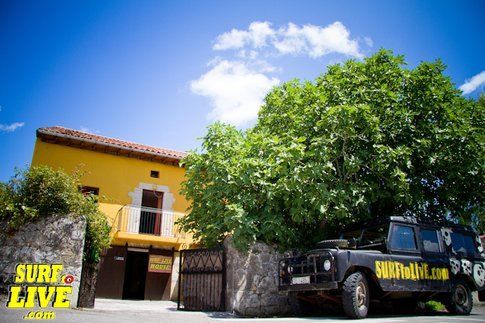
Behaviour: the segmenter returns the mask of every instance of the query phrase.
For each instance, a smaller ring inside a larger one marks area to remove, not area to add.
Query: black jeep
[[[281,292],[295,294],[301,300],[318,304],[325,300],[330,300],[342,304],[345,314],[352,318],[363,318],[367,316],[370,300],[396,304],[401,307],[414,307],[420,302],[435,300],[442,302],[450,313],[468,315],[473,307],[472,291],[478,291],[480,300],[485,301],[485,254],[479,237],[471,227],[452,224],[443,225],[419,223],[412,217],[391,217],[373,225],[363,226],[346,232],[336,240],[328,240],[320,242],[315,249],[298,256],[282,259],[279,263],[279,288]]]

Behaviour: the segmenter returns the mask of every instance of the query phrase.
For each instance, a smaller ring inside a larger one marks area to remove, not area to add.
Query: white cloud
[[[254,22],[249,25],[248,31],[243,30],[233,29],[229,32],[222,34],[217,37],[216,42],[213,47],[214,50],[239,49],[249,45],[255,48],[260,48],[267,45],[267,39],[273,36],[275,32],[271,27],[271,24],[268,22]]]
[[[191,82],[191,90],[195,93],[210,98],[213,108],[208,117],[213,120],[218,120],[240,126],[256,118],[260,107],[266,94],[271,88],[279,83],[278,79],[273,77],[269,77],[256,67],[240,61],[219,60],[212,63],[210,70],[198,79]]]
[[[14,122],[16,123],[8,124],[0,124],[0,131],[5,132],[12,132],[18,129],[19,128],[23,127],[26,124],[23,122]]]
[[[238,57],[244,59],[249,59],[253,60],[256,59],[259,53],[257,51],[253,50],[246,50],[242,49],[244,50],[240,50],[237,54]]]
[[[279,33],[282,37],[278,40],[273,43],[278,52],[282,54],[297,54],[301,53],[306,44],[305,43],[305,39],[302,37],[299,26],[289,22],[288,27],[284,27],[280,28]]]
[[[87,127],[83,126],[81,126],[79,130],[82,132],[93,134],[99,134],[100,132],[101,131],[91,129]]]
[[[274,29],[269,21],[263,22],[252,22],[246,30],[234,29],[217,36],[212,49],[218,51],[228,51],[232,58],[223,60],[217,57],[209,63],[210,70],[189,84],[193,93],[207,97],[211,100],[212,109],[207,118],[217,120],[241,126],[256,118],[257,114],[265,96],[269,90],[280,82],[278,78],[271,76],[271,73],[281,72],[281,67],[275,67],[266,61],[282,55],[301,55],[313,58],[317,58],[334,53],[359,58],[363,57],[360,43],[371,48],[372,40],[367,37],[351,38],[349,30],[342,23],[337,21],[325,27],[308,24],[300,26],[292,23]]]
[[[214,50],[219,50],[236,49],[244,47],[246,44],[248,36],[248,32],[232,29],[231,31],[218,36],[215,44],[213,47]]]
[[[331,53],[338,53],[353,57],[362,58],[363,56],[357,39],[351,39],[349,30],[342,23],[337,21],[325,27],[318,26],[309,24],[300,26],[291,23],[276,30],[272,28],[270,22],[254,22],[250,24],[248,30],[243,30],[233,29],[229,32],[219,35],[213,47],[214,50],[222,50],[235,49],[240,50],[239,54],[244,53],[244,48],[250,48],[258,50],[266,46],[270,45],[273,50],[282,55],[289,54],[295,55],[302,54],[307,55],[312,58],[318,58]],[[368,46],[372,46],[372,40],[368,37],[364,37],[363,42]]]
[[[474,76],[470,79],[466,80],[467,81],[458,88],[463,91],[463,94],[469,94],[473,92],[478,88],[484,85],[485,83],[485,71],[482,71],[482,72]]]
[[[373,44],[373,40],[369,37],[364,37],[363,39],[367,46],[372,47],[374,43]]]

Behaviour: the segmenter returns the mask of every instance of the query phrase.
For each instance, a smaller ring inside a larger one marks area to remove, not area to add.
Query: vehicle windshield
[[[348,239],[346,240],[352,239],[352,238],[356,240],[360,240],[361,236],[362,236],[363,230],[361,229],[357,230],[342,233],[340,238],[343,239]]]
[[[349,240],[354,238],[357,248],[362,247],[378,245],[384,243],[388,233],[388,224],[384,224],[386,225],[382,225],[345,232],[341,234],[340,238]]]

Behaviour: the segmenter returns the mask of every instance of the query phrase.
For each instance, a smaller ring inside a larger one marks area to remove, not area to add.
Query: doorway
[[[124,282],[123,293],[123,299],[127,299],[142,300],[144,299],[146,278],[148,265],[148,253],[144,252],[138,252],[128,251],[127,254]]]
[[[140,220],[139,233],[151,234],[160,235],[161,218],[162,214],[163,196],[163,192],[160,192],[152,190],[143,190],[142,196]]]

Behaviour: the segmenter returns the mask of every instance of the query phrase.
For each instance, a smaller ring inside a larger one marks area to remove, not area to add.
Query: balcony
[[[146,207],[140,207],[128,205],[123,207],[118,211],[117,218],[117,228],[116,237],[120,238],[121,237],[125,238],[128,237],[125,233],[139,236],[133,239],[140,239],[141,235],[145,236],[144,240],[163,241],[171,241],[173,242],[187,239],[186,233],[181,231],[175,223],[177,220],[185,215],[184,213],[169,211]]]

